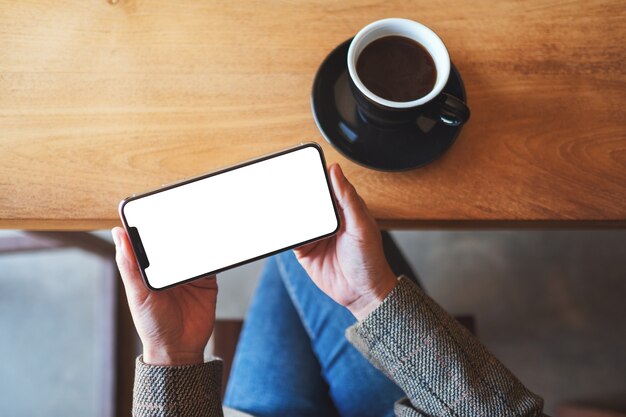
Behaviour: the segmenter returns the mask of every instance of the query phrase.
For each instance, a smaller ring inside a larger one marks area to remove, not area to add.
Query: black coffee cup
[[[470,116],[470,111],[467,105],[460,99],[442,91],[448,80],[450,72],[450,60],[448,52],[441,39],[431,30],[418,22],[399,18],[390,18],[373,22],[359,31],[350,44],[347,56],[347,63],[352,91],[356,100],[359,112],[368,120],[379,125],[395,125],[413,122],[423,114],[438,120],[447,125],[458,126],[466,122]],[[373,42],[387,36],[398,36],[407,38],[418,43],[428,52],[434,63],[436,74],[433,88],[423,96],[411,101],[392,101],[376,95],[364,85],[357,71],[357,62],[360,55],[367,46]]]

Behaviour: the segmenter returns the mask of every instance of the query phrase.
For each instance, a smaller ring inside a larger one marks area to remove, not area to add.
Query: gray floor
[[[97,311],[100,273],[98,260],[75,249],[65,250],[53,250],[32,254],[0,255],[0,415],[15,417],[64,416],[96,416],[98,408],[98,383],[101,379],[96,364],[103,344],[96,330],[98,326]],[[0,232],[0,238],[6,236],[7,232]]]
[[[568,401],[608,404],[622,410],[626,409],[626,273],[626,231],[491,232],[393,232],[430,295],[453,314],[471,314],[475,316],[480,339],[528,386],[546,398],[546,411],[553,414],[556,404]],[[35,416],[94,415],[98,376],[93,364],[98,352],[99,340],[93,329],[97,319],[93,313],[98,301],[98,263],[88,255],[72,250],[24,255],[0,255],[0,376],[0,415]],[[260,262],[221,274],[218,318],[243,318],[261,266]],[[33,391],[37,392],[37,401],[32,401]],[[0,238],[12,232],[0,232]]]
[[[553,414],[557,404],[568,400],[612,405],[619,409],[626,410],[626,243],[626,231],[554,232],[503,232],[404,232],[395,234],[412,264],[418,272],[429,294],[453,314],[474,314],[479,337],[527,386],[545,398],[547,411]]]

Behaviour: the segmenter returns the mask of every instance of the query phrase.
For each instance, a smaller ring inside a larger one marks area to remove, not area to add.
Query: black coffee
[[[420,98],[431,92],[435,84],[437,74],[435,65],[431,56],[423,46],[414,40],[400,36],[387,36],[376,40],[365,47],[358,58],[356,68],[358,75],[365,87],[378,96],[391,101],[402,102],[412,101]]]

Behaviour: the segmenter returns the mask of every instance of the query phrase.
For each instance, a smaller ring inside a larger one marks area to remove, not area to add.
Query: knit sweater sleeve
[[[136,363],[132,416],[137,417],[223,417],[221,398],[222,361],[216,358],[202,364],[179,366],[156,366],[145,364],[140,355]]]
[[[542,416],[543,400],[526,389],[516,377],[507,369],[469,332],[407,278],[401,277],[396,287],[368,317],[347,329],[346,335],[353,345],[371,362],[385,373],[403,389],[408,397],[396,403],[395,410],[398,417],[437,416]]]

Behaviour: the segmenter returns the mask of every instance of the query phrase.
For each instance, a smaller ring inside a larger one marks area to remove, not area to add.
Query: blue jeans
[[[237,348],[224,401],[225,405],[260,417],[273,416],[345,416],[393,416],[393,403],[405,395],[396,385],[368,362],[346,339],[344,333],[347,327],[355,323],[355,319],[348,310],[336,303],[316,287],[295,257],[291,250],[268,259],[245,322]]]

